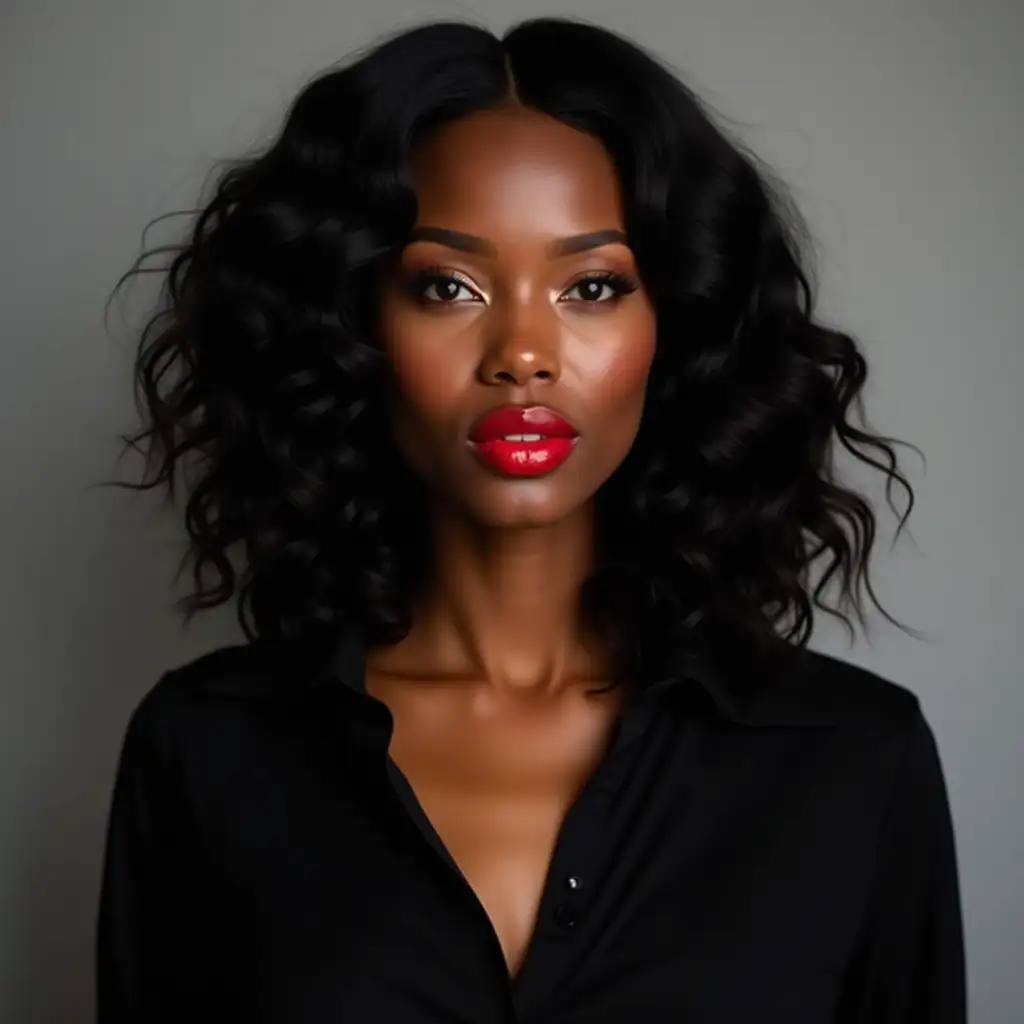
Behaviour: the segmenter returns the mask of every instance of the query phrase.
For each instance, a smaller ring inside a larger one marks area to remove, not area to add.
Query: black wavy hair
[[[123,442],[146,456],[142,480],[114,484],[142,490],[163,486],[174,500],[178,475],[186,485],[185,523],[190,542],[178,574],[191,562],[194,589],[178,603],[186,618],[233,599],[247,640],[294,651],[323,652],[344,629],[357,628],[369,643],[396,641],[408,631],[412,593],[427,577],[424,488],[398,456],[384,423],[389,366],[373,334],[378,269],[402,244],[416,217],[409,154],[431,128],[470,112],[519,101],[599,139],[613,158],[622,187],[628,238],[656,310],[658,338],[640,430],[629,456],[596,496],[599,557],[580,595],[586,621],[612,645],[615,679],[650,680],[671,665],[679,644],[701,635],[758,659],[806,647],[817,607],[851,627],[849,608],[865,628],[863,589],[891,623],[870,583],[868,564],[877,525],[870,501],[836,479],[836,444],[886,476],[886,499],[897,482],[909,497],[896,536],[913,507],[914,492],[898,467],[892,440],[851,424],[851,406],[864,426],[865,359],[851,336],[818,322],[807,255],[808,233],[784,186],[732,137],[663,60],[616,33],[577,19],[545,17],[521,22],[500,37],[471,22],[436,21],[392,34],[305,84],[267,147],[219,168],[212,197],[194,215],[183,244],[144,252],[113,293],[155,253],[171,252],[157,309],[143,329],[135,361],[136,401],[144,423]],[[833,583],[840,592],[834,605],[824,595]]]

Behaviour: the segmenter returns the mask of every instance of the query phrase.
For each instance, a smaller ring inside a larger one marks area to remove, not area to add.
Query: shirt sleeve
[[[188,1019],[181,982],[182,969],[175,952],[185,948],[180,922],[179,873],[175,858],[177,823],[166,728],[153,690],[132,713],[122,744],[109,810],[98,907],[95,948],[97,1024],[141,1024]]]
[[[918,706],[891,799],[863,933],[846,976],[836,1024],[963,1024],[967,1020],[965,962],[960,891],[954,833],[943,770],[932,730]]]

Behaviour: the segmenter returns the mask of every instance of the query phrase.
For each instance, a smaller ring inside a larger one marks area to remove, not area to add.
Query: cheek
[[[580,345],[580,354],[576,362],[579,374],[588,381],[589,402],[596,422],[605,422],[616,431],[638,424],[643,407],[647,382],[655,347],[655,330],[653,317],[641,317],[620,334],[606,339],[603,345]]]
[[[393,323],[384,341],[391,367],[396,408],[403,420],[408,421],[418,430],[434,431],[448,425],[459,409],[459,400],[472,378],[473,366],[472,353],[451,337],[439,337],[427,327],[401,329],[401,323]]]

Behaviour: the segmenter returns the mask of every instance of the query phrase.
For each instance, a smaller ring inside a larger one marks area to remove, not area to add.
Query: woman
[[[497,37],[473,25],[441,22],[402,33],[304,88],[271,146],[227,170],[168,272],[165,306],[143,332],[137,367],[147,424],[130,442],[149,451],[144,487],[169,485],[188,467],[186,518],[195,570],[187,614],[237,598],[247,644],[218,650],[166,673],[138,704],[126,731],[110,816],[98,927],[99,1021],[391,1022],[957,1022],[965,1019],[961,921],[953,835],[939,755],[917,699],[904,687],[805,647],[822,587],[832,579],[859,616],[876,518],[868,502],[833,477],[835,442],[910,490],[888,442],[847,421],[865,379],[865,361],[851,338],[814,320],[812,290],[780,194],[664,66],[626,40],[587,24],[539,18]],[[808,570],[824,555],[824,579],[812,589]]]

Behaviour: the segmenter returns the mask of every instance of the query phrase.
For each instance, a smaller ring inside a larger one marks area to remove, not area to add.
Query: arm
[[[837,1024],[962,1024],[967,1020],[965,965],[960,896],[954,834],[943,771],[932,731],[918,707],[892,795],[863,932],[848,970],[836,1018]]]
[[[159,711],[158,687],[144,698],[130,718],[120,754],[108,818],[96,932],[97,1024],[139,1024],[190,1018],[183,1003],[180,953],[187,948],[188,936],[182,931],[177,911],[181,905],[175,850],[180,827],[174,816],[175,792],[171,782],[167,725]]]

